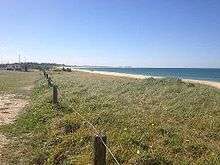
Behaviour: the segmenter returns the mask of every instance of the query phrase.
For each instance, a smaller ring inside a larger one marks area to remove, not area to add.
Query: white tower
[[[20,54],[18,54],[19,65],[21,63],[20,58]]]

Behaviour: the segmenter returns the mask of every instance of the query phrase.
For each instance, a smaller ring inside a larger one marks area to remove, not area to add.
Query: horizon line
[[[64,66],[71,67],[85,67],[89,68],[87,67],[96,68],[154,68],[167,69],[171,68],[169,69],[220,69],[220,67],[177,67],[173,66],[167,67],[158,67],[156,66],[154,67],[150,66],[152,67],[142,66],[134,66],[124,65],[126,66],[121,65],[117,66],[111,65],[84,65],[68,64],[62,64],[54,62],[20,62],[21,64],[28,63],[46,64],[52,64]],[[0,65],[6,65],[19,64],[19,62],[14,62],[10,63],[11,62],[7,63],[1,63]]]

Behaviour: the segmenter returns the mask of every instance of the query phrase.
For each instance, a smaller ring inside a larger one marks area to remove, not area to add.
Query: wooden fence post
[[[58,93],[57,86],[55,85],[53,85],[53,104],[57,104],[58,102]]]
[[[102,141],[103,140],[106,145],[107,139],[107,137],[102,135],[95,135],[94,140],[94,165],[106,165],[106,148]]]
[[[50,77],[48,77],[47,81],[48,79],[48,86],[51,87],[52,85],[52,81]]]

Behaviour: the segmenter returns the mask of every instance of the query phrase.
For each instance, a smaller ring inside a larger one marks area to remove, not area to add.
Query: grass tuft
[[[66,73],[53,73],[53,79],[59,87],[61,96],[60,101],[58,106],[53,106],[51,100],[52,90],[48,89],[46,81],[39,81],[37,85],[32,93],[30,106],[26,108],[25,113],[20,116],[14,124],[4,126],[0,129],[6,134],[14,139],[12,143],[8,147],[5,154],[9,161],[15,163],[40,164],[88,164],[92,162],[93,152],[93,140],[94,132],[91,128],[76,112],[76,111],[83,115],[85,119],[92,123],[99,131],[107,135],[108,145],[118,160],[122,164],[219,164],[220,147],[220,91],[213,88],[201,85],[185,83],[178,79],[153,79],[153,78],[142,80],[107,76],[76,72]],[[114,162],[113,158],[108,154],[107,162],[112,165]]]

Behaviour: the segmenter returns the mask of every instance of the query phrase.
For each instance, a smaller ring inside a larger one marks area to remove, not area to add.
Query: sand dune
[[[137,75],[131,74],[121,73],[113,72],[97,71],[93,71],[82,69],[74,69],[72,70],[78,71],[90,73],[97,74],[108,75],[112,76],[127,77],[131,78],[144,79],[153,77],[154,78],[165,78],[163,77],[155,76],[151,76]],[[201,80],[185,79],[181,79],[185,82],[187,82],[201,84],[210,86],[220,89],[220,82],[215,82],[211,81]]]

